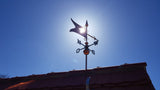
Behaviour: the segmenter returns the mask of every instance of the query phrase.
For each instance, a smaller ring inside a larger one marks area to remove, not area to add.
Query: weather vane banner
[[[88,22],[86,20],[86,25],[85,26],[87,27],[83,27],[78,24],[71,18],[71,20],[73,23],[75,27],[76,28],[72,28],[70,31],[70,32],[74,32],[81,35],[81,36],[85,37],[86,40],[87,38],[87,32]]]

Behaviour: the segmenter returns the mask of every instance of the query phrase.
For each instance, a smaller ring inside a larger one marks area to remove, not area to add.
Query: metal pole
[[[88,55],[87,53],[85,57],[86,61],[85,59],[86,63],[85,69],[87,72],[87,55]],[[86,27],[86,34],[87,34],[88,34],[87,27],[88,27],[88,23],[87,20],[85,25]],[[88,50],[88,41],[87,43],[88,38],[87,35],[86,36],[86,45]]]
[[[85,69],[87,72],[87,55],[85,55]]]

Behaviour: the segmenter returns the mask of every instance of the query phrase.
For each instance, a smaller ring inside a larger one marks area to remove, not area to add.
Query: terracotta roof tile
[[[52,89],[56,90],[57,87],[57,90],[64,90],[64,88],[67,90],[71,90],[74,88],[83,88],[84,90],[85,86],[85,82],[87,77],[89,76],[91,77],[90,84],[91,88],[100,88],[96,90],[104,90],[108,89],[109,90],[113,90],[118,88],[120,90],[120,89],[124,90],[124,88],[131,88],[125,90],[134,90],[137,88],[141,88],[141,89],[146,87],[151,89],[147,89],[149,90],[154,90],[154,88],[146,71],[146,63],[137,63],[135,64],[126,64],[118,66],[106,67],[91,69],[87,71],[83,70],[78,70],[66,72],[52,73],[45,74],[39,75],[34,75],[23,77],[16,77],[8,79],[1,79],[0,82],[0,90],[7,89],[5,90],[19,89],[17,90],[26,89],[43,89],[45,88]],[[82,89],[80,89],[78,90],[82,90]]]

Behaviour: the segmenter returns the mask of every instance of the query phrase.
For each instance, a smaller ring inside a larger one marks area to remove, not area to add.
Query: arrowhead
[[[88,21],[86,19],[86,23],[85,26],[88,27]]]

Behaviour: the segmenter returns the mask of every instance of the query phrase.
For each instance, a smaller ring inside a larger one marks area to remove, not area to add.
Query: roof
[[[118,66],[96,68],[94,69],[90,69],[86,71],[84,70],[77,70],[66,72],[51,73],[39,75],[32,75],[24,77],[17,77],[5,79],[0,79],[0,90],[4,90],[2,89],[9,90],[23,90],[21,89],[28,90],[43,89],[48,90],[52,89],[57,90],[71,90],[75,89],[80,90],[85,90],[85,84],[87,77],[91,77],[90,82],[90,88],[94,90],[107,90],[105,89],[111,90],[115,89],[122,90],[126,89],[127,90],[136,90],[134,89],[143,90],[155,90],[149,77],[147,73],[146,68],[147,65],[144,61],[143,63],[125,64]]]

